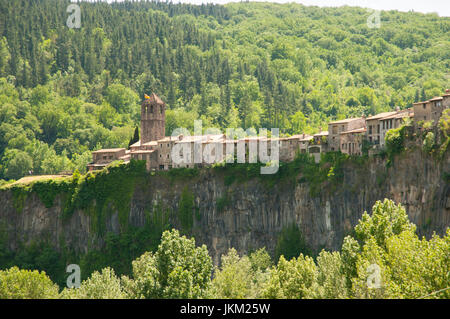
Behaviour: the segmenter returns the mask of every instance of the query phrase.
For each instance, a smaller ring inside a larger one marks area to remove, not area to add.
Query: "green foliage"
[[[44,272],[25,270],[21,270],[17,267],[13,267],[6,270],[0,270],[0,299],[45,299],[49,298],[53,299],[58,297],[58,286],[52,282]]]
[[[138,96],[134,91],[128,88],[121,84],[111,84],[107,89],[105,98],[108,103],[115,108],[117,112],[122,113],[129,113],[133,111],[137,110]]]
[[[273,265],[273,263],[269,254],[265,248],[266,247],[263,247],[249,254],[250,264],[251,262],[251,267],[254,272],[259,271],[264,271],[269,268]]]
[[[136,228],[131,228],[119,234],[109,233],[106,234],[104,247],[100,249],[95,249],[91,250],[77,258],[80,266],[83,270],[82,277],[86,278],[95,271],[108,267],[113,268],[118,274],[127,275],[132,274],[132,261],[144,253],[156,251],[159,244],[162,232],[170,227],[168,224],[165,217],[155,212],[153,216],[153,221],[148,221],[144,227]]]
[[[23,188],[15,187],[13,188],[12,189],[12,193],[13,205],[15,209],[18,213],[22,212],[24,206],[27,198],[28,194]]]
[[[192,228],[193,224],[194,204],[194,196],[189,190],[187,186],[183,189],[181,196],[179,204],[178,212],[178,216],[183,230],[190,232]]]
[[[6,169],[5,168],[4,175],[5,177],[11,179],[17,179],[21,177],[29,174],[29,172],[32,168],[32,159],[26,152],[19,150],[15,149],[11,149],[6,152],[4,156],[4,161]]]
[[[54,281],[61,286],[65,281],[66,274],[65,271],[65,259],[67,256],[57,251],[50,243],[43,241],[39,242],[33,242],[27,245],[20,245],[15,252],[11,251],[7,246],[0,242],[0,269],[5,269],[16,266],[22,269],[34,270],[35,269],[43,271]]]
[[[200,298],[205,296],[209,288],[212,269],[212,261],[208,254],[206,246],[199,247],[195,247],[195,240],[180,236],[177,230],[163,232],[161,243],[155,253],[146,253],[133,262],[133,278],[123,278],[125,288],[129,296],[133,298]]]
[[[296,224],[292,224],[284,228],[283,228],[278,237],[278,238],[275,250],[275,260],[279,260],[281,256],[288,260],[298,256],[300,253],[307,254],[307,255],[311,253],[309,249],[306,244],[302,234],[299,228]]]
[[[440,158],[443,158],[447,150],[450,143],[450,109],[445,109],[447,110],[444,110],[441,117],[439,121],[439,126],[441,134],[443,135],[441,144],[439,148],[439,154]]]
[[[168,176],[171,181],[180,180],[191,180],[197,176],[199,172],[198,169],[194,168],[173,168],[167,171],[158,171],[157,174],[160,175],[164,176]]]
[[[344,164],[357,163],[359,166],[364,159],[358,159],[352,158],[345,154],[338,152],[323,153],[320,163],[316,164],[313,158],[309,154],[299,153],[293,161],[286,163],[280,162],[278,171],[274,174],[261,174],[260,168],[265,164],[259,163],[247,163],[243,164],[235,163],[214,166],[212,170],[223,175],[225,185],[230,186],[235,182],[242,183],[249,180],[258,178],[267,188],[279,187],[281,183],[287,182],[293,184],[306,182],[309,184],[311,197],[317,196],[322,191],[327,189],[332,193],[342,181]]]
[[[361,242],[367,241],[369,237],[374,237],[378,246],[385,248],[387,238],[397,235],[404,231],[409,231],[413,233],[416,231],[416,226],[409,222],[408,216],[403,206],[397,205],[391,200],[386,199],[382,202],[378,200],[373,207],[371,216],[365,211],[355,228],[356,238]]]
[[[346,281],[341,254],[338,252],[329,252],[322,250],[317,257],[317,269],[318,273],[317,278],[317,283],[313,287],[313,298],[334,299],[340,299],[347,298]]]
[[[92,214],[91,217],[93,229],[99,233],[100,235],[104,233],[104,220],[110,208],[111,204],[119,213],[119,223],[125,230],[128,226],[128,216],[130,207],[130,203],[135,187],[146,175],[145,162],[132,160],[127,164],[123,164],[119,163],[110,165],[103,170],[95,172],[90,172],[80,178],[70,198],[67,202],[64,213],[66,218],[69,217],[75,208],[85,209]]]
[[[66,299],[122,299],[126,298],[126,294],[123,289],[120,278],[116,277],[114,270],[108,267],[99,272],[95,271],[89,278],[82,282],[79,288],[65,288],[61,294],[61,298]]]
[[[350,279],[352,283],[351,294],[358,298],[415,298],[427,296],[431,293],[433,298],[448,298],[448,291],[444,291],[438,294],[434,294],[435,291],[441,290],[448,287],[448,271],[450,266],[448,254],[448,241],[450,230],[448,229],[445,237],[441,238],[434,235],[432,239],[428,241],[424,238],[420,241],[415,232],[416,226],[409,221],[404,208],[400,205],[395,205],[392,201],[386,200],[382,202],[378,202],[374,205],[371,217],[365,213],[355,228],[356,236],[360,242],[360,246],[355,246],[356,258],[352,258],[353,268],[357,275]],[[380,267],[381,288],[377,289],[371,289],[366,286],[370,273],[367,269],[372,263]]]
[[[29,184],[16,184],[9,186],[13,194],[14,205],[17,211],[21,212],[27,194],[36,193],[47,208],[52,207],[56,196],[61,195],[64,202],[64,208],[62,213],[64,218],[69,218],[75,209],[84,209],[87,213],[91,215],[92,227],[99,235],[104,235],[104,220],[112,205],[119,213],[119,221],[122,228],[126,229],[128,226],[128,216],[131,199],[136,185],[146,177],[145,162],[131,160],[129,164],[113,163],[103,170],[94,172],[90,172],[85,175],[81,175],[75,172],[72,177],[41,180],[34,181]]]
[[[433,132],[428,132],[425,137],[423,143],[423,148],[424,152],[429,153],[432,151],[435,144],[435,136]]]
[[[281,255],[276,268],[272,268],[269,281],[263,292],[263,297],[266,298],[294,299],[311,298],[312,294],[311,289],[317,280],[317,267],[314,261],[311,257],[300,254],[298,258],[295,257],[288,261]]]
[[[399,126],[401,127],[395,129],[391,129],[387,132],[385,136],[385,140],[386,150],[389,157],[391,160],[394,155],[399,154],[404,151],[404,147],[406,130],[406,126]]]
[[[132,145],[140,140],[139,133],[139,128],[140,127],[136,126],[133,137],[131,138],[129,144],[128,142],[128,147],[129,149],[131,145]]]
[[[216,269],[211,286],[211,293],[212,297],[221,299],[226,298],[236,299],[251,298],[261,298],[261,291],[264,284],[268,277],[268,268],[270,265],[270,258],[265,251],[261,250],[250,255],[239,257],[235,249],[230,249],[227,254],[222,256],[221,261],[221,267]]]
[[[15,252],[10,251],[0,240],[0,269],[5,269],[13,266],[17,266],[22,269],[37,269],[45,271],[51,279],[61,287],[65,286],[67,275],[65,271],[65,265],[72,263],[79,264],[82,270],[82,279],[87,279],[93,272],[98,271],[106,267],[112,267],[118,274],[125,275],[131,274],[132,270],[132,266],[131,262],[146,251],[156,251],[159,244],[162,232],[170,227],[164,214],[156,209],[149,217],[145,226],[138,228],[131,228],[119,234],[109,233],[105,234],[105,242],[103,247],[99,249],[91,249],[86,253],[75,253],[71,251],[66,247],[61,247],[59,252],[53,245],[45,242],[37,243],[21,247]]]
[[[176,230],[166,231],[162,234],[161,242],[155,252],[146,252],[132,262],[132,277],[124,276],[119,279],[112,268],[106,267],[100,272],[96,271],[82,283],[80,289],[64,289],[59,297],[64,298],[249,298],[436,298],[449,299],[448,283],[450,279],[450,228],[443,238],[435,235],[429,240],[425,238],[419,239],[415,232],[416,228],[408,219],[403,207],[388,200],[374,204],[371,215],[365,213],[355,228],[354,237],[348,235],[343,242],[341,252],[329,252],[322,250],[315,260],[302,254],[289,260],[281,256],[275,267],[264,248],[248,255],[240,256],[232,248],[222,258],[221,266],[216,268],[211,281],[212,263],[205,246],[196,247],[194,239],[182,238]],[[44,273],[20,270],[16,267],[0,272],[0,298],[58,298],[58,289]],[[370,270],[373,265],[379,266],[379,288],[369,288],[368,283],[374,273]],[[124,256],[116,256],[127,248],[111,246],[117,260]],[[59,257],[43,257],[54,264]],[[0,257],[12,260],[9,256],[0,249]],[[41,252],[35,255],[45,255],[49,253]]]

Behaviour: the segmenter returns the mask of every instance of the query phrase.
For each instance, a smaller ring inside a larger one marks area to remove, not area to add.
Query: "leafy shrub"
[[[389,157],[392,157],[393,155],[401,153],[404,149],[405,135],[405,130],[406,126],[401,126],[398,128],[389,130],[386,134],[385,139],[386,150],[388,154]]]
[[[126,298],[126,294],[121,284],[120,278],[117,277],[113,269],[107,267],[100,272],[96,271],[87,279],[81,283],[80,288],[65,288],[61,294],[61,298],[66,299],[122,299]]]
[[[123,280],[125,289],[130,297],[135,298],[200,298],[206,295],[209,288],[212,269],[212,261],[208,254],[206,246],[195,247],[195,240],[180,236],[177,230],[165,231],[162,236],[161,242],[156,253],[145,253],[133,262],[133,276],[131,279],[126,277]]]
[[[37,299],[58,298],[58,286],[52,282],[48,276],[43,272],[26,270],[22,270],[17,267],[13,267],[7,270],[0,270],[0,299]]]
[[[425,137],[423,141],[423,151],[427,153],[430,153],[432,150],[435,144],[435,136],[433,132],[428,132]]]

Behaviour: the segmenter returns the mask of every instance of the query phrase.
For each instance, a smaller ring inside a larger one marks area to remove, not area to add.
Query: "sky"
[[[429,13],[437,13],[441,16],[445,16],[450,17],[450,0],[271,0],[270,2],[286,3],[293,2],[301,3],[305,5],[310,5],[334,7],[346,5],[353,6],[357,6],[366,8],[370,8],[378,10],[397,10],[406,12],[412,10],[416,12]],[[180,2],[198,4],[209,2],[223,4],[233,1],[231,0],[173,0],[173,2]],[[258,0],[261,1],[265,0]]]
[[[314,5],[316,6],[337,7],[346,5],[351,6],[356,6],[365,8],[369,8],[377,10],[397,10],[407,12],[412,10],[416,12],[427,13],[436,13],[440,16],[450,17],[450,0],[249,0],[252,1],[267,2],[288,3],[295,2],[310,6]],[[209,3],[225,4],[231,2],[239,2],[242,0],[172,0],[172,2],[177,3],[179,2],[196,4]],[[120,1],[124,1],[122,0],[106,0],[107,2]],[[91,0],[80,0],[83,1],[93,1]],[[159,0],[163,2],[167,0]]]

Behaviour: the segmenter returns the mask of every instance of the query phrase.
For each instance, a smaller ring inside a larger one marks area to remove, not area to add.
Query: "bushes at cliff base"
[[[17,267],[13,267],[9,269],[0,271],[0,299],[44,299],[42,298],[50,299],[58,297],[58,286],[52,282],[50,278],[44,272],[40,272],[36,270],[22,270]]]
[[[443,238],[433,234],[432,239],[419,238],[416,233],[416,226],[410,222],[403,206],[386,199],[375,203],[371,214],[365,212],[354,229],[354,235],[345,237],[340,251],[330,252],[323,250],[314,258],[304,254],[288,259],[281,255],[277,264],[273,267],[267,251],[260,250],[247,256],[241,256],[233,249],[223,256],[221,266],[216,268],[211,281],[213,267],[206,246],[196,247],[195,240],[181,236],[177,230],[165,231],[156,252],[147,252],[132,262],[132,276],[118,278],[112,268],[106,268],[82,282],[80,288],[63,290],[61,298],[230,298],[423,298],[450,298],[450,227]],[[14,267],[0,272],[0,298],[58,298],[58,288],[43,272],[24,270]]]

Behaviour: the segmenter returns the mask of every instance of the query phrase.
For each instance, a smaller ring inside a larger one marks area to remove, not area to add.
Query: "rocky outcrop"
[[[375,201],[389,198],[404,205],[412,221],[416,224],[421,235],[430,236],[434,231],[441,236],[450,225],[450,199],[448,177],[450,170],[449,157],[437,161],[418,149],[400,155],[387,167],[387,159],[372,158],[361,164],[350,162],[344,165],[342,182],[332,192],[325,182],[317,196],[312,196],[308,183],[282,181],[273,186],[267,186],[257,178],[241,183],[225,184],[224,174],[211,170],[202,170],[198,176],[191,180],[172,180],[164,176],[150,176],[136,186],[130,204],[128,224],[139,227],[144,225],[148,217],[156,211],[155,206],[165,215],[174,227],[181,227],[177,213],[183,191],[186,187],[194,198],[193,226],[190,232],[199,244],[206,244],[214,261],[218,263],[220,256],[233,246],[241,253],[264,246],[270,251],[274,250],[279,232],[286,226],[295,223],[299,226],[309,246],[316,251],[322,248],[339,249],[344,236],[350,232],[364,211],[370,211]],[[32,193],[24,202],[20,210],[15,208],[12,191],[5,190],[0,192],[0,229],[5,235],[10,249],[17,249],[19,244],[39,239],[47,239],[58,247],[62,243],[80,252],[102,245],[102,239],[92,228],[92,213],[76,210],[68,220],[62,219],[63,196],[57,196],[52,207],[46,208],[37,195]],[[106,231],[120,232],[122,228],[118,213],[112,205],[104,221]]]

